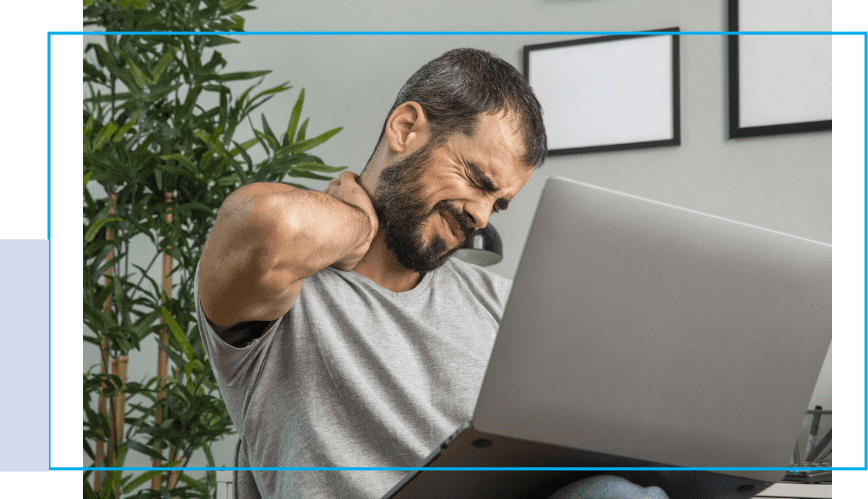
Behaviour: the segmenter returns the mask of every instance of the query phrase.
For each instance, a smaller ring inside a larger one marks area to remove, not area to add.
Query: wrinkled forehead
[[[500,127],[511,147],[511,151],[516,155],[515,159],[519,161],[527,167],[533,169],[535,165],[525,163],[525,159],[529,147],[527,135],[525,133],[525,125],[522,117],[520,113],[511,108],[506,109],[492,113],[488,113],[480,115],[479,120],[485,119],[494,122],[498,122]]]
[[[529,180],[534,169],[532,165],[526,165],[524,155],[526,146],[519,128],[515,124],[514,117],[506,113],[502,113],[484,115],[480,116],[473,138],[465,136],[458,141],[464,150],[468,160],[490,177],[503,193],[512,196]]]
[[[505,110],[496,113],[481,115],[478,123],[477,130],[486,129],[497,136],[502,141],[501,145],[507,148],[499,152],[508,153],[508,158],[510,163],[518,163],[532,169],[534,165],[528,165],[524,163],[524,157],[528,148],[523,131],[521,117],[516,113]]]

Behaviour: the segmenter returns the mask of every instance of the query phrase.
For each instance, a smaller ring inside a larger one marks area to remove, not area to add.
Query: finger
[[[323,191],[324,193],[329,194],[337,189],[341,181],[337,178],[335,178],[331,180],[327,186]]]

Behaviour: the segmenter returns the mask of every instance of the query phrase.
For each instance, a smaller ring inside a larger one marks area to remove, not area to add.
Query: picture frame
[[[625,34],[593,37],[523,46],[523,72],[541,104],[549,143],[548,156],[680,145],[680,55],[678,27]]]
[[[831,0],[728,0],[728,31],[733,32],[781,32],[786,34],[728,35],[729,109],[729,138],[736,138],[832,130],[832,35],[799,35],[798,32],[824,32],[832,30],[832,11]]]

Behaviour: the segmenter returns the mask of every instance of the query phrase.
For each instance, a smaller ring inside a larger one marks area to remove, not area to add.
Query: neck
[[[373,281],[381,286],[394,292],[403,292],[414,288],[421,280],[425,274],[410,270],[400,265],[385,245],[384,233],[380,231],[371,243],[368,251],[359,263],[353,270]]]

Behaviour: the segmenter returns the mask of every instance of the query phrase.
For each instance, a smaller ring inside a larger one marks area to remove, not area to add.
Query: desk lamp
[[[482,266],[494,265],[503,259],[502,241],[499,235],[492,225],[488,224],[485,228],[479,229],[475,231],[467,245],[456,252],[455,256],[459,259],[466,262]]]

